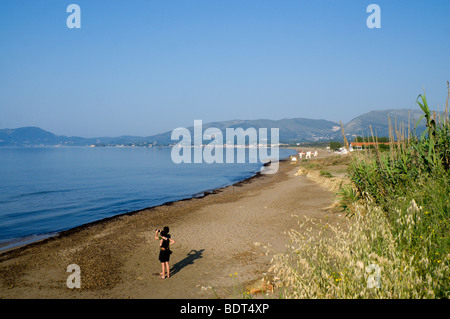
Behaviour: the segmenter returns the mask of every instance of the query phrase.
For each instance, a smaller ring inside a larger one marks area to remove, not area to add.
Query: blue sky
[[[415,100],[425,87],[430,105],[436,109],[445,103],[446,83],[450,76],[450,0],[417,1],[316,0],[312,1],[288,0],[116,0],[102,1],[62,0],[44,1],[0,0],[0,128],[39,126],[56,134],[88,137],[99,136],[137,135],[145,136],[192,125],[195,118],[205,122],[238,119],[276,119],[302,117],[346,122],[367,111],[394,108],[416,108]],[[73,2],[81,7],[81,29],[68,29],[66,7]],[[381,7],[381,29],[368,29],[366,7],[373,2]]]

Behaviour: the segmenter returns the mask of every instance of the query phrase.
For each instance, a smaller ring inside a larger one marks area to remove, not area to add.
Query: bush
[[[330,149],[333,150],[340,149],[338,148],[342,147],[341,143],[336,141],[332,141],[331,143],[330,141]]]

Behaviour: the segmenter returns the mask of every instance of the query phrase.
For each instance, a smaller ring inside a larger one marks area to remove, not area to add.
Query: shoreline
[[[69,235],[76,232],[81,231],[86,228],[103,222],[107,222],[113,219],[135,214],[144,211],[154,209],[161,206],[167,206],[177,202],[186,201],[203,198],[210,195],[216,194],[227,187],[234,186],[238,186],[242,184],[250,182],[252,179],[260,177],[264,174],[260,173],[266,165],[265,163],[261,165],[260,170],[249,177],[231,184],[216,188],[208,189],[195,194],[192,194],[185,198],[169,201],[153,206],[147,207],[133,211],[122,213],[83,224],[65,230],[42,234],[37,234],[13,239],[0,246],[0,255],[13,251],[22,249],[35,244],[39,244],[44,242],[53,240],[53,239]],[[283,158],[278,160],[279,163],[289,160],[287,158]]]
[[[304,176],[295,174],[300,166],[281,160],[278,172],[272,175],[259,174],[196,198],[195,197],[125,214],[66,231],[63,235],[53,237],[0,254],[0,298],[41,298],[86,298],[183,299],[240,298],[232,293],[236,284],[231,276],[245,289],[265,277],[269,267],[272,253],[284,250],[289,238],[287,231],[297,226],[297,220],[293,215],[313,217],[329,223],[339,217],[327,210],[333,200],[333,194]],[[176,242],[170,262],[171,278],[167,280],[158,279],[158,274],[161,268],[158,258],[158,243],[154,238],[155,228],[170,226],[172,237]],[[66,267],[72,264],[80,265],[82,282],[80,289],[69,289],[66,284],[69,274]]]

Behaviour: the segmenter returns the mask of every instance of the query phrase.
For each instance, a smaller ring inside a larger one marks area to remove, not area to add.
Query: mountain
[[[9,129],[0,129],[0,146],[77,146],[100,145],[120,145],[145,143],[148,138],[144,137],[129,136],[109,137],[101,137],[91,138],[59,136],[38,127],[21,127],[23,128]]]
[[[389,109],[387,110],[383,110],[371,111],[361,115],[353,119],[343,126],[347,137],[352,136],[362,136],[366,137],[371,136],[370,126],[372,126],[373,134],[378,137],[389,136],[389,118],[393,129],[400,130],[403,124],[403,129],[407,131],[409,126],[413,133],[415,125],[423,114],[422,110],[410,109]],[[416,133],[419,134],[425,130],[425,119],[423,119],[417,127]]]
[[[311,141],[328,140],[334,136],[336,131],[341,128],[338,123],[324,120],[319,120],[299,118],[292,119],[272,120],[263,119],[255,120],[236,120],[217,122],[203,123],[202,126],[203,131],[212,127],[217,128],[222,131],[224,142],[225,143],[226,128],[241,128],[245,130],[249,128],[254,128],[257,130],[261,128],[267,128],[267,134],[270,141],[271,134],[270,128],[279,128],[279,138],[280,142],[287,143],[302,141]],[[178,142],[171,139],[172,130],[164,133],[149,137],[150,140],[154,140],[161,144],[172,144]],[[192,141],[193,139],[194,126],[192,126],[187,128],[190,132]]]
[[[59,136],[37,127],[23,127],[15,129],[0,129],[0,146],[80,146],[95,145],[99,146],[112,145],[133,145],[144,146],[152,144],[165,145],[174,144],[179,141],[171,140],[172,131],[145,137],[133,136],[105,137],[88,138]],[[268,139],[271,135],[270,128],[279,128],[279,142],[284,143],[308,142],[337,140],[343,140],[339,123],[333,121],[300,118],[271,120],[264,119],[254,120],[235,120],[218,122],[202,123],[203,133],[207,128],[215,127],[222,131],[225,144],[226,128],[241,128],[245,130],[249,128],[267,128]],[[355,136],[371,136],[370,129],[371,124],[374,135],[380,137],[389,135],[389,117],[394,128],[396,122],[399,129],[402,123],[404,128],[408,129],[408,122],[414,129],[414,125],[423,114],[420,110],[398,109],[373,111],[363,114],[353,119],[344,125],[346,136],[350,140]],[[422,120],[417,128],[418,135],[425,130],[425,120]],[[186,128],[190,131],[192,142],[194,128],[193,126]]]
[[[21,146],[26,145],[52,145],[59,144],[61,140],[59,137],[49,132],[37,127],[21,127],[23,128],[11,129],[4,129],[0,130],[0,145],[17,145]]]

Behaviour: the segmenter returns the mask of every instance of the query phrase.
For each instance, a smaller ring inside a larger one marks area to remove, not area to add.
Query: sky
[[[368,111],[396,108],[417,108],[416,97],[425,90],[429,104],[434,109],[444,107],[450,73],[450,0],[398,0],[394,1],[362,0],[119,0],[39,0],[0,0],[0,128],[15,128],[25,126],[38,126],[58,135],[90,137],[129,135],[147,136],[193,125],[195,119],[208,122],[238,119],[260,119],[307,118],[346,122]],[[371,3],[380,7],[380,28],[368,28],[366,20],[373,13],[365,11]],[[71,3],[80,7],[80,28],[69,28],[66,22],[71,13],[66,11]]]

